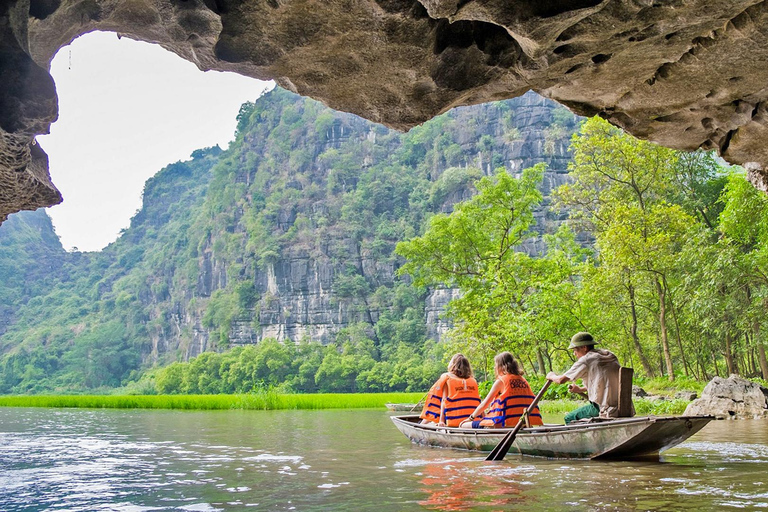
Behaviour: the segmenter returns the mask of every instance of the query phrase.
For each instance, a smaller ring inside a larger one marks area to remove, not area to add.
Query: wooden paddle
[[[587,393],[579,392],[572,393],[586,400],[589,400]]]
[[[411,413],[418,407],[420,403],[426,399],[429,394],[429,390],[411,409],[410,411]],[[430,389],[431,391],[431,388]]]
[[[517,424],[513,430],[508,433],[504,437],[485,459],[487,461],[492,461],[503,460],[503,459],[509,450],[521,428],[525,425],[525,419],[537,404],[548,388],[552,381],[547,380],[544,385],[535,397],[531,403],[521,416]]]

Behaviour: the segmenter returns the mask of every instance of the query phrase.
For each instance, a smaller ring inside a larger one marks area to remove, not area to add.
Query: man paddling
[[[600,416],[606,418],[618,416],[619,389],[619,373],[621,367],[617,357],[608,350],[595,348],[596,342],[589,332],[579,332],[572,337],[569,347],[577,359],[570,369],[562,375],[558,375],[553,372],[548,372],[546,379],[558,384],[582,379],[584,386],[579,386],[574,383],[569,386],[569,391],[575,393],[587,393],[589,403],[565,415],[565,424],[576,420]]]

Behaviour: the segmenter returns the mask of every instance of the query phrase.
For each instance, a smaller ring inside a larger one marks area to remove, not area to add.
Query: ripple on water
[[[191,512],[213,512],[222,510],[224,509],[213,507],[212,505],[205,503],[199,503],[197,504],[187,505],[178,507],[179,511],[180,510]]]
[[[317,485],[319,486],[316,486],[321,489],[327,489],[338,488],[345,485],[349,485],[349,482],[341,482],[337,484],[330,483]]]
[[[435,463],[435,460],[419,459],[405,459],[396,461],[393,465],[396,468],[402,468],[424,466]],[[470,458],[451,458],[439,459],[440,464],[462,463],[475,462],[479,461],[477,457]]]
[[[694,442],[687,442],[680,447],[695,453],[687,453],[683,456],[694,456],[699,457],[701,453],[717,453],[727,462],[740,462],[744,461],[768,463],[768,446],[764,445],[742,443],[722,442],[692,441]]]
[[[243,450],[238,447],[194,445],[129,441],[122,436],[106,437],[3,433],[0,437],[0,501],[4,504],[3,510],[24,509],[25,504],[35,503],[39,506],[63,507],[69,510],[115,510],[124,511],[167,510],[167,508],[141,505],[125,499],[126,495],[155,495],[156,501],[173,503],[176,510],[203,511],[221,510],[206,502],[185,503],[181,488],[220,487],[228,493],[249,493],[253,489],[249,486],[229,486],[219,473],[221,469],[238,464],[237,472],[243,471],[255,461],[266,472],[292,476],[298,474],[290,464],[299,464],[299,470],[308,471],[310,466],[302,463],[303,456],[263,453],[251,455],[259,450]],[[162,488],[168,488],[169,495],[163,496]],[[178,471],[186,466],[187,471]],[[255,505],[247,502],[243,506]],[[345,484],[331,484],[335,487]]]
[[[291,462],[298,463],[302,461],[303,457],[299,456],[279,455],[275,455],[267,453],[263,453],[256,456],[248,457],[243,458],[242,460],[249,461],[259,461],[282,462]]]

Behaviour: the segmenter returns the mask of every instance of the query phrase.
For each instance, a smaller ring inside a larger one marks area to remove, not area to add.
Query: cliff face
[[[347,327],[362,326],[380,348],[404,340],[419,344],[427,337],[439,339],[449,326],[440,315],[456,290],[417,290],[396,272],[403,261],[393,253],[396,243],[421,233],[431,213],[451,211],[455,203],[473,196],[473,181],[502,167],[513,174],[542,161],[548,166],[542,185],[545,196],[567,179],[568,143],[578,119],[563,108],[533,93],[503,102],[457,109],[403,135],[352,115],[332,111],[317,103],[278,89],[241,109],[236,139],[224,153],[216,147],[194,152],[192,161],[171,164],[146,183],[142,207],[124,234],[102,252],[67,255],[73,264],[55,282],[56,301],[45,298],[18,306],[25,321],[9,321],[9,331],[0,341],[10,355],[46,345],[63,358],[80,343],[94,343],[106,325],[121,353],[139,355],[143,365],[188,359],[208,350],[219,350],[272,337],[282,341],[306,339],[330,343]],[[549,209],[547,200],[535,215],[539,232],[553,231],[564,216]],[[545,249],[540,237],[524,246],[525,251],[540,252]],[[54,302],[70,306],[52,309]],[[50,332],[37,329],[51,323]]]
[[[13,216],[0,227],[0,248],[14,248],[14,250],[0,250],[0,322],[0,337],[14,323],[19,308],[33,297],[46,293],[62,272],[62,268],[67,260],[67,255],[53,229],[50,219],[42,209],[34,212],[22,212]]]
[[[313,239],[284,247],[277,258],[255,266],[246,265],[239,278],[253,284],[258,301],[231,324],[226,338],[233,344],[255,343],[267,337],[297,341],[305,338],[327,342],[341,329],[357,323],[368,324],[373,332],[382,312],[371,293],[381,287],[390,288],[401,280],[396,275],[398,263],[389,250],[386,259],[377,258],[366,237],[347,232],[343,226],[336,226],[334,238]],[[458,109],[447,116],[456,127],[455,142],[460,149],[459,166],[470,168],[475,167],[487,176],[502,165],[513,175],[541,161],[548,164],[541,190],[547,195],[567,179],[567,144],[577,121],[561,107],[533,93],[506,102]],[[363,149],[357,157],[364,167],[383,165],[401,143],[398,135],[349,115],[336,113],[334,122],[327,130],[326,139],[312,149],[313,153],[304,165],[316,184],[327,187],[335,168],[325,163],[324,155],[353,148]],[[195,294],[199,299],[209,298],[227,287],[230,256],[219,256],[214,247],[220,239],[213,235],[202,249],[199,259],[199,276]],[[189,326],[193,334],[188,345],[170,332],[164,334],[168,346],[183,345],[186,358],[211,348],[211,329],[205,328],[199,312],[176,319],[182,330]],[[429,336],[438,340],[449,326],[440,316],[456,290],[431,290],[423,300],[424,318]],[[275,229],[281,233],[288,232],[300,216],[334,209],[333,197],[324,197],[305,205],[283,205],[275,217]],[[469,185],[458,187],[434,205],[436,211],[451,212],[453,203],[471,197],[473,188]],[[548,200],[536,213],[537,229],[553,231],[562,217],[548,208]],[[350,295],[339,289],[338,276],[358,278],[365,283],[367,292]],[[244,153],[264,154],[263,138],[246,135]],[[436,182],[451,165],[439,161],[429,172]],[[545,251],[541,238],[536,238],[523,249],[530,252]],[[243,225],[247,213],[230,227],[235,234],[248,232]],[[246,184],[257,179],[255,168],[240,178]],[[243,237],[240,252],[247,255],[248,239]],[[293,147],[294,152],[305,148]]]

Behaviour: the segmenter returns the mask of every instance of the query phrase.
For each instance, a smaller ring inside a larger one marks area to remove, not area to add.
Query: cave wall
[[[580,115],[600,115],[636,136],[679,149],[716,149],[728,162],[745,165],[755,186],[768,191],[768,106],[767,69],[762,63],[768,60],[768,4],[753,0],[585,0],[541,2],[536,0],[84,0],[8,0],[0,4],[0,222],[11,212],[56,204],[62,199],[48,175],[46,154],[35,143],[34,136],[45,133],[58,114],[55,87],[47,69],[57,50],[78,36],[94,30],[113,31],[121,35],[158,44],[206,70],[232,71],[260,79],[275,79],[280,86],[394,128],[407,129],[456,106],[516,97],[532,89],[567,106]]]

